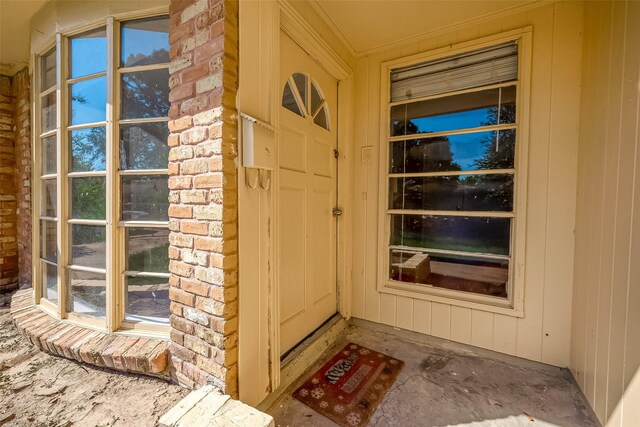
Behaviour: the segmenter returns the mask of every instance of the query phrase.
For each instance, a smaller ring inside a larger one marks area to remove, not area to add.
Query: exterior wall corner
[[[169,132],[170,246],[171,347],[171,376],[182,385],[193,389],[212,382],[224,392],[236,397],[237,391],[238,268],[237,255],[237,114],[235,102],[237,89],[238,47],[238,3],[232,0],[173,0],[169,6],[171,47]]]

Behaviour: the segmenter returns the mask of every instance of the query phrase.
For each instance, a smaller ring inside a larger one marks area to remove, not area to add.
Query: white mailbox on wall
[[[242,124],[243,167],[248,168],[271,170],[275,169],[275,129],[270,125],[248,115],[244,113],[240,113]]]

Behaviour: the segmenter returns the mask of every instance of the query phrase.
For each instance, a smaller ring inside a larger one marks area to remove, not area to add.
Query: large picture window
[[[124,21],[108,19],[104,25],[73,35],[60,35],[54,49],[38,57],[39,69],[40,114],[38,118],[42,128],[37,163],[40,177],[39,196],[41,201],[39,229],[40,265],[38,295],[50,309],[53,303],[59,316],[109,330],[131,327],[162,328],[168,324],[169,313],[168,282],[168,123],[169,65],[168,16],[157,16]]]
[[[388,125],[385,169],[387,196],[384,211],[383,227],[386,245],[384,287],[410,290],[452,298],[508,306],[512,302],[518,165],[519,87],[519,45],[515,40],[432,60],[388,68]]]

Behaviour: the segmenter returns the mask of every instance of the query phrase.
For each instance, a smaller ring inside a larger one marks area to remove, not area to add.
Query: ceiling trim
[[[322,7],[317,0],[308,0],[308,2],[313,9],[330,28],[336,36],[343,44],[347,49],[350,55],[354,57],[359,56],[357,52],[354,47],[337,26]]]
[[[388,43],[381,44],[373,48],[360,51],[358,51],[341,31],[324,9],[318,0],[308,0],[311,6],[316,12],[334,32],[336,35],[356,58],[366,56],[390,49],[402,46],[414,42],[418,42],[452,32],[473,24],[477,24],[511,15],[517,13],[521,13],[560,1],[558,0],[531,0],[526,3],[467,19],[445,27],[440,27],[407,37]]]

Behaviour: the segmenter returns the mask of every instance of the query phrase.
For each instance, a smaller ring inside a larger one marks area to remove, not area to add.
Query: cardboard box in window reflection
[[[433,254],[411,251],[391,250],[391,258],[390,279],[407,283],[412,283],[484,295],[507,298],[508,265],[506,262],[474,259],[470,257],[466,259],[455,255]]]

